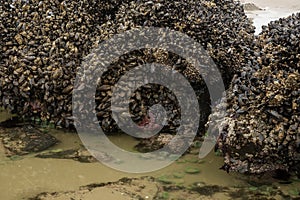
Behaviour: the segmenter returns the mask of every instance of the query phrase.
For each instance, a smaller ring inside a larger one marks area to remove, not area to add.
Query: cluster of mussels
[[[27,118],[33,116],[67,127],[72,121],[72,94],[75,77],[84,57],[88,55],[100,42],[110,38],[114,35],[130,29],[154,26],[155,27],[166,27],[184,33],[202,45],[213,59],[222,74],[226,87],[228,87],[233,76],[241,68],[253,65],[253,51],[254,27],[247,18],[242,7],[238,2],[231,0],[168,1],[164,0],[158,1],[134,0],[120,1],[116,0],[112,1],[100,0],[91,1],[53,0],[49,1],[27,0],[13,0],[1,1],[0,8],[1,45],[0,50],[0,101],[2,105]],[[111,118],[110,104],[113,86],[127,70],[144,63],[159,63],[164,64],[182,73],[191,83],[199,100],[201,106],[200,127],[202,130],[210,112],[210,101],[207,89],[200,75],[184,58],[162,49],[148,49],[134,51],[122,56],[111,64],[110,68],[102,77],[96,92],[96,100],[97,115],[101,125],[105,132],[115,131],[117,127],[116,122]],[[180,120],[180,111],[173,93],[160,85],[147,85],[137,90],[132,97],[130,108],[135,122],[142,123],[145,118],[147,109],[153,104],[161,103],[167,111],[170,119],[166,126],[168,130],[175,130]]]
[[[250,49],[253,47],[254,29],[244,13],[242,6],[238,3],[230,1],[146,1],[131,1],[125,4],[122,4],[116,14],[116,18],[107,22],[100,27],[99,37],[98,41],[103,41],[126,31],[138,28],[147,27],[157,27],[168,28],[184,33],[204,47],[219,69],[225,83],[225,87],[228,87],[233,76],[240,68],[251,65],[253,53]],[[112,94],[111,89],[127,71],[144,63],[159,63],[169,67],[181,73],[190,83],[197,95],[200,107],[200,124],[199,133],[203,132],[206,121],[210,112],[210,100],[207,88],[199,72],[184,58],[172,52],[157,48],[155,49],[142,49],[131,52],[121,57],[111,65],[110,69],[103,75],[100,84],[97,102],[98,119],[102,122],[102,127],[106,130],[114,130],[117,126],[109,112]],[[172,91],[161,85],[146,85],[136,90],[130,101],[130,108],[133,120],[138,123],[143,121],[150,106],[157,104],[162,104],[166,110],[169,119],[164,128],[169,132],[175,132],[180,124],[180,108]],[[103,56],[98,51],[95,56]],[[126,92],[126,82],[124,82],[124,92]],[[174,43],[181,43],[174,38]],[[114,51],[121,51],[116,46]],[[126,94],[119,94],[123,96]]]
[[[96,34],[97,24],[102,23],[114,15],[114,5],[118,5],[120,2],[102,0],[100,5],[98,1],[64,1],[58,0],[44,1],[30,0],[26,1],[22,0],[0,0],[0,35],[1,39],[0,54],[0,93],[1,105],[10,109],[11,111],[27,118],[34,116],[45,121],[51,121],[59,125],[68,126],[68,122],[67,118],[71,117],[71,102],[74,78],[76,74],[76,70],[81,64],[82,58],[88,54]]]
[[[263,31],[256,37],[257,56],[258,68],[248,68],[241,71],[240,75],[235,77],[228,92],[227,101],[221,102],[224,104],[228,103],[227,118],[221,123],[221,127],[217,127],[221,132],[219,140],[219,147],[225,154],[225,167],[229,170],[254,173],[260,173],[281,169],[295,171],[300,174],[300,76],[299,72],[300,66],[300,13],[272,22],[267,26],[263,26]],[[218,110],[212,115],[219,115]]]

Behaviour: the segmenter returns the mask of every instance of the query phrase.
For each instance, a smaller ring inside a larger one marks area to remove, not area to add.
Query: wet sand
[[[243,0],[240,2],[245,3],[249,3],[247,2],[253,3],[260,7],[267,8],[276,9],[276,8],[280,9],[284,9],[292,11],[299,9],[298,10],[300,9],[300,1],[298,0],[288,0],[284,1],[280,0]]]
[[[253,19],[253,22],[256,27],[256,34],[260,33],[263,25],[267,25],[270,21],[273,21],[283,17],[286,17],[294,13],[300,12],[300,1],[298,0],[288,0],[284,1],[280,0],[241,0],[242,3],[253,3],[257,6],[263,9],[264,10],[257,10],[245,11],[248,16],[248,17]]]

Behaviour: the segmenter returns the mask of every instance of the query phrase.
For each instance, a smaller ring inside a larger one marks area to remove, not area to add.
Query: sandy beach
[[[259,6],[260,7],[266,8],[266,7],[270,8],[274,8],[290,10],[292,11],[297,10],[299,11],[300,7],[300,1],[298,0],[288,0],[284,1],[280,0],[243,0],[240,2],[246,3],[250,2],[255,4]]]
[[[257,6],[263,10],[250,10],[246,11],[247,15],[251,18],[253,19],[254,24],[256,27],[256,34],[259,34],[261,31],[261,26],[266,25],[271,21],[273,21],[283,17],[286,17],[294,13],[300,12],[300,1],[298,0],[288,0],[284,1],[280,0],[241,0],[242,3],[253,3]]]

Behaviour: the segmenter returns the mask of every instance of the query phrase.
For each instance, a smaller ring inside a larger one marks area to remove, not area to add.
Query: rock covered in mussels
[[[254,35],[254,27],[245,14],[242,6],[237,2],[229,0],[216,1],[183,1],[177,0],[172,2],[166,1],[133,1],[121,5],[114,21],[109,21],[100,28],[100,40],[106,39],[118,33],[135,28],[139,28],[145,26],[152,27],[167,27],[184,33],[198,42],[207,50],[218,66],[223,76],[226,86],[230,83],[233,75],[243,66],[245,66],[252,62],[252,51]],[[156,55],[161,59],[165,59],[161,54]]]
[[[35,116],[44,120],[52,120],[59,125],[66,118],[71,117],[71,96],[76,69],[80,66],[82,57],[88,54],[93,42],[96,26],[102,23],[113,15],[114,5],[118,5],[121,2],[116,0],[112,1],[103,0],[101,1],[78,1],[66,0],[62,1],[10,0],[0,0],[0,34],[1,38],[0,55],[0,101],[2,105],[25,117]]]
[[[72,93],[75,76],[83,58],[90,52],[97,40],[105,40],[114,34],[119,33],[131,28],[146,26],[166,27],[183,32],[197,41],[207,50],[219,68],[227,86],[235,72],[242,67],[251,64],[254,28],[247,18],[240,4],[232,0],[210,1],[121,1],[117,0],[111,1],[106,0],[98,1],[73,1],[69,0],[59,1],[14,0],[4,1],[0,0],[0,32],[2,43],[0,50],[0,104],[25,117],[35,116],[43,120],[52,121],[61,126],[68,126],[72,113]],[[104,75],[96,94],[101,97],[96,98],[98,116],[103,129],[108,132],[117,128],[108,110],[111,93],[110,88],[129,67],[134,67],[136,60],[163,63],[169,66],[176,65],[176,69],[184,74],[192,84],[199,98],[200,104],[205,104],[201,118],[202,125],[205,121],[210,110],[208,93],[199,75],[192,70],[192,66],[182,58],[169,52],[158,50],[145,49],[125,55],[112,65],[121,66],[125,63],[125,70],[116,69]],[[160,101],[156,99],[165,99],[163,106],[168,107],[173,122],[167,128],[173,130],[177,127],[180,115],[180,109],[174,103],[170,103],[174,97],[166,88],[144,86],[145,94],[140,88],[135,94],[135,102],[146,101],[147,106]],[[144,110],[134,102],[130,108],[140,114],[133,118],[138,123],[143,122]],[[160,93],[162,97],[156,98]],[[155,97],[149,99],[149,95]],[[151,95],[158,92],[158,95]]]
[[[171,29],[185,33],[203,46],[214,61],[222,74],[226,87],[228,86],[233,76],[241,67],[250,65],[253,52],[250,50],[253,46],[254,34],[254,28],[245,15],[242,7],[239,3],[232,1],[155,1],[141,0],[143,1],[132,1],[121,5],[116,15],[115,20],[108,21],[100,27],[99,33],[99,42],[103,41],[115,35],[135,28],[150,27],[167,27]],[[99,85],[107,86],[98,92],[97,106],[98,117],[101,122],[102,128],[106,131],[113,130],[117,127],[109,112],[111,96],[111,89],[125,72],[132,68],[144,63],[160,63],[170,67],[178,71],[184,75],[191,84],[199,100],[200,109],[200,132],[203,132],[205,123],[210,112],[210,100],[207,88],[200,74],[184,58],[162,49],[140,49],[122,57],[113,64],[108,72],[103,75]],[[169,117],[169,121],[165,126],[168,131],[175,131],[180,122],[180,109],[172,92],[159,85],[153,85],[150,87],[146,86],[138,89],[133,96],[130,107],[135,122],[139,123],[145,119],[149,107],[155,104],[161,103],[166,109]],[[126,88],[126,82],[123,87]],[[102,56],[98,54],[94,56]]]
[[[220,130],[219,147],[225,154],[226,168],[236,171],[255,173],[261,173],[281,169],[292,171],[295,169],[299,174],[300,152],[300,77],[299,71],[300,67],[300,47],[299,43],[300,39],[300,13],[288,17],[277,20],[264,27],[262,31],[257,38],[257,47],[259,67],[246,69],[238,76],[234,78],[227,97],[228,101],[228,109],[227,117],[221,125]],[[218,115],[217,111],[212,115]]]

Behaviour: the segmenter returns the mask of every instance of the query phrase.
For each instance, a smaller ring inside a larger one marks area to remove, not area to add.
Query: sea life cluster
[[[0,93],[1,105],[26,118],[32,117],[39,118],[44,121],[50,121],[60,126],[67,127],[72,123],[72,94],[76,72],[82,61],[97,44],[117,33],[121,33],[127,30],[145,26],[166,27],[183,32],[200,43],[207,50],[222,73],[226,86],[228,86],[233,75],[237,70],[251,62],[251,53],[250,49],[253,44],[254,32],[254,27],[247,18],[242,7],[238,2],[225,0],[219,1],[144,1],[37,1],[33,0],[25,1],[21,0],[13,1],[1,1],[1,42],[0,81]],[[158,62],[174,68],[184,74],[194,87],[200,103],[202,105],[200,129],[202,129],[210,112],[209,98],[206,86],[190,64],[180,57],[164,50],[152,49],[143,49],[123,56],[112,65],[116,66],[103,76],[97,90],[96,98],[98,117],[103,129],[107,132],[115,131],[117,127],[112,119],[109,111],[111,88],[125,71],[139,64],[147,62]],[[180,111],[173,101],[174,97],[168,90],[157,85],[139,89],[135,94],[134,101],[131,105],[131,109],[135,115],[134,120],[139,124],[145,117],[145,110],[152,104],[164,100],[168,103],[163,104],[170,113],[170,123],[166,127],[172,131],[178,126]],[[145,109],[140,107],[142,99],[147,99],[145,103]]]
[[[117,1],[102,1],[100,5],[98,1],[39,1],[31,0],[27,1],[19,0],[16,1],[12,0],[6,1],[0,0],[0,34],[1,38],[0,55],[0,93],[1,105],[8,108],[14,113],[27,118],[34,116],[45,121],[50,121],[62,126],[68,126],[67,120],[71,115],[72,110],[71,105],[71,101],[74,78],[76,74],[76,69],[80,66],[82,58],[88,54],[96,34],[97,25],[102,23],[113,15]]]
[[[254,37],[254,28],[244,13],[242,6],[239,3],[231,1],[219,1],[215,3],[212,1],[161,1],[157,2],[153,1],[131,1],[128,3],[122,4],[117,12],[114,20],[110,20],[99,27],[99,43],[128,30],[146,27],[161,27],[183,32],[203,46],[216,64],[222,75],[227,88],[233,76],[241,67],[251,65],[251,59],[253,52],[250,50],[253,45]],[[210,112],[210,100],[207,88],[199,72],[187,60],[172,52],[167,51],[163,49],[140,49],[123,56],[111,64],[110,68],[102,77],[96,97],[98,117],[102,124],[102,128],[106,131],[116,130],[117,126],[110,113],[111,90],[125,73],[131,69],[145,63],[159,63],[169,67],[183,74],[190,83],[194,90],[198,98],[200,107],[200,124],[199,133],[203,133],[204,129],[204,125]],[[180,123],[180,108],[172,91],[165,87],[153,84],[151,85],[146,85],[138,89],[132,97],[130,105],[133,120],[138,123],[143,122],[150,106],[157,104],[162,104],[167,111],[169,122],[163,125],[166,132],[175,132]],[[94,56],[99,57],[103,56],[97,52]],[[116,51],[121,51],[116,47],[110,47]],[[124,82],[124,92],[126,92],[126,82]],[[121,92],[120,96],[126,95]],[[234,10],[234,12],[229,12],[229,10]]]
[[[300,13],[288,17],[277,20],[264,27],[262,32],[256,37],[256,45],[257,59],[259,68],[247,68],[241,71],[232,81],[230,88],[227,93],[227,102],[222,101],[228,105],[227,117],[219,128],[220,132],[219,142],[218,146],[225,154],[226,168],[237,171],[255,173],[261,173],[279,169],[299,171],[300,153],[300,76],[299,72],[300,64],[300,47],[299,43],[300,39]],[[218,115],[217,111],[212,115]]]

